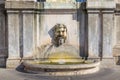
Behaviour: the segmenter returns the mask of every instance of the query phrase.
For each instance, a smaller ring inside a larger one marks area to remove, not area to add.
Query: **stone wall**
[[[115,22],[114,37],[115,40],[113,50],[113,55],[115,58],[116,64],[120,64],[120,57],[119,59],[120,53],[120,35],[119,37],[120,33],[120,20],[119,22],[120,18],[120,1],[118,0],[116,0],[116,7],[115,12],[115,16],[114,21],[115,19],[114,23]]]
[[[86,10],[82,5],[81,3],[73,4],[75,3],[50,3],[48,2],[44,3],[36,2],[33,0],[28,1],[24,0],[23,1],[19,0],[7,0],[5,4],[8,16],[8,44],[9,60],[18,59],[25,58],[23,59],[31,58],[31,57],[34,53],[34,49],[43,45],[47,44],[51,44],[52,34],[53,34],[51,31],[54,26],[58,23],[64,24],[67,26],[68,30],[68,38],[67,42],[72,45],[73,45],[78,48],[81,56],[87,56],[95,58],[101,57],[106,58],[113,58],[114,50],[117,49],[119,54],[119,48],[114,47],[119,43],[119,5],[117,2],[116,4],[114,0],[88,0],[86,3]],[[113,11],[117,11],[116,13]],[[115,54],[117,53],[116,51]]]
[[[84,52],[82,54],[85,52],[84,49],[84,43],[86,42],[83,42],[85,33],[83,30],[84,30],[85,23],[84,21],[85,18],[82,11],[78,11],[77,7],[72,4],[64,4],[62,5],[67,6],[63,8],[61,3],[55,3],[59,6],[57,6],[54,8],[53,6],[49,6],[48,3],[44,4],[44,7],[43,4],[35,2],[27,2],[23,1],[19,2],[11,1],[12,2],[8,1],[6,2],[6,6],[8,17],[8,31],[9,29],[8,36],[8,41],[9,45],[8,52],[9,52],[8,65],[10,65],[12,64],[11,60],[29,59],[30,58],[34,55],[34,49],[37,47],[41,47],[42,45],[51,44],[52,44],[52,40],[53,36],[52,28],[58,23],[66,25],[67,29],[68,29],[67,42],[67,43],[72,45],[76,47],[79,50],[80,47],[82,47]],[[52,5],[56,5],[52,3],[51,3],[49,4]],[[80,32],[81,34],[83,36],[80,36]],[[66,7],[68,8],[66,10]],[[17,4],[19,5],[16,5]],[[44,9],[46,10],[43,10]]]
[[[11,58],[16,57],[16,58],[22,56],[28,57],[32,55],[33,54],[32,52],[34,49],[34,47],[39,46],[46,44],[51,43],[51,36],[49,33],[49,32],[52,28],[52,27],[58,23],[62,23],[66,25],[68,29],[68,38],[69,36],[68,42],[73,45],[78,46],[84,46],[84,44],[82,44],[82,40],[84,40],[85,37],[84,37],[87,32],[84,29],[84,27],[82,28],[83,30],[80,30],[81,27],[84,26],[85,26],[82,21],[84,21],[85,17],[80,13],[77,14],[77,10],[75,11],[70,10],[66,11],[65,9],[63,10],[53,11],[51,10],[45,10],[41,12],[40,9],[44,9],[42,8],[48,9],[48,4],[44,4],[44,7],[43,5],[38,3],[33,1],[33,2],[20,1],[19,3],[14,1],[7,1],[6,3],[6,7],[8,14],[8,22],[10,31],[9,32],[9,53],[11,57]],[[109,4],[112,6],[105,6],[107,3],[107,1],[102,1],[104,2],[99,1],[95,1],[95,2],[89,0],[87,3],[88,17],[88,24],[89,32],[88,36],[89,48],[89,52],[90,56],[94,56],[98,57],[98,56],[102,50],[104,57],[112,57],[112,53],[113,43],[111,39],[113,34],[111,32],[113,29],[114,24],[113,17],[114,19],[113,11],[115,7],[115,2],[114,4],[110,4],[114,2],[113,1],[109,1]],[[79,17],[79,18],[83,17],[81,21],[78,19],[78,14],[82,17]],[[53,9],[53,6],[49,6],[49,9]],[[60,5],[56,7],[59,9],[60,9],[61,5]],[[98,5],[91,5],[95,3],[98,3]],[[100,28],[102,25],[103,29],[104,30],[99,30],[102,28]],[[69,8],[71,7],[66,4],[68,9]],[[13,21],[16,21],[15,24],[11,24],[15,22]],[[102,22],[99,21],[102,19]],[[104,8],[104,10],[102,9],[100,8]],[[73,7],[74,9],[76,8],[74,7]],[[36,10],[36,11],[33,10],[37,9]],[[12,33],[15,32],[15,34]],[[83,39],[79,39],[82,38],[84,38]],[[15,5],[18,4],[20,5]],[[101,38],[102,36],[102,40]]]
[[[87,3],[88,19],[89,36],[88,41],[89,41],[88,43],[89,47],[88,50],[89,48],[89,53],[90,55],[94,55],[102,57],[110,57],[108,58],[112,57],[112,49],[114,45],[113,42],[114,44],[114,37],[113,39],[114,35],[113,37],[114,31],[113,33],[114,29],[114,16],[115,2],[112,0],[107,0],[109,1],[103,0],[105,1],[101,0],[88,0]]]

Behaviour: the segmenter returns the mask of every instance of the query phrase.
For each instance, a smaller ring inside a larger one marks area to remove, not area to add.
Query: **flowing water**
[[[57,47],[53,45],[48,44],[50,45],[45,45],[39,48],[38,47],[37,55],[35,55],[35,62],[38,64],[78,64],[83,63],[81,64],[85,63],[86,63],[86,64],[91,62],[90,60],[89,62],[82,59],[79,55],[79,51],[74,47],[70,45],[66,44],[60,45],[62,46]]]

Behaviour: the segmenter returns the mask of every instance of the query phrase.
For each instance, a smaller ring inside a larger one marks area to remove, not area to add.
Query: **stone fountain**
[[[69,68],[68,64],[71,65],[71,64],[82,65],[82,67],[88,58],[88,62],[89,62],[89,58],[98,58],[100,57],[104,59],[105,58],[119,57],[119,32],[119,15],[118,15],[120,10],[119,7],[119,0],[64,0],[2,0],[0,1],[1,5],[1,13],[0,11],[1,21],[1,36],[5,38],[0,39],[1,43],[0,60],[0,66],[13,67],[17,67],[20,63],[20,61],[25,61],[24,64],[26,67],[25,68],[27,71],[30,70],[30,67],[33,69],[32,67],[33,64],[38,66],[47,64],[54,66],[56,63],[59,67],[64,65],[68,68]],[[59,29],[58,32],[54,27],[57,26],[63,26],[65,29],[66,35],[62,30],[59,34],[58,36]],[[77,2],[79,1],[87,1],[85,2]],[[91,60],[93,63],[97,61]],[[41,69],[45,71],[45,67]],[[30,65],[30,66],[29,66],[25,65],[26,64],[28,64]],[[60,36],[63,34],[64,33],[64,36]],[[31,65],[30,64],[29,64],[31,59]]]
[[[99,69],[99,65],[100,63],[96,60],[88,60],[82,59],[79,55],[79,51],[73,46],[68,44],[66,40],[67,40],[67,29],[66,25],[62,24],[56,24],[53,28],[53,32],[54,34],[52,42],[52,44],[49,44],[43,47],[41,48],[43,49],[34,50],[37,51],[35,55],[34,56],[34,60],[32,60],[24,61],[23,64],[25,67],[24,69],[29,72],[40,73],[42,73],[44,75],[52,75],[56,76],[61,75],[77,75],[81,74],[80,75],[92,73],[97,72]],[[42,58],[40,57],[43,56]]]

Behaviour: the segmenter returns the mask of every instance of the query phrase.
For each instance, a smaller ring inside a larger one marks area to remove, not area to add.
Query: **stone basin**
[[[48,45],[48,49],[43,49],[48,53],[42,53],[46,55],[47,56],[43,58],[39,56],[41,55],[39,54],[43,54],[39,52],[38,55],[36,55],[35,59],[31,60],[24,61],[23,64],[25,67],[24,69],[28,72],[38,73],[42,73],[44,75],[53,75],[53,76],[57,75],[55,76],[62,75],[60,76],[65,75],[80,75],[93,73],[99,71],[99,67],[100,63],[98,60],[92,59],[85,60],[80,57],[79,54],[78,50],[74,47],[70,45],[64,44],[58,47],[51,46],[50,49]]]
[[[79,62],[75,63],[71,64],[72,63],[68,64],[47,64],[49,63],[45,64],[46,63],[42,64],[43,63],[39,64],[35,63],[35,61],[24,61],[23,64],[25,67],[24,69],[28,72],[41,73],[45,75],[52,75],[56,76],[61,75],[82,75],[87,74],[94,73],[100,70],[99,69],[100,62],[98,61],[93,60],[93,62],[91,63],[77,63]]]

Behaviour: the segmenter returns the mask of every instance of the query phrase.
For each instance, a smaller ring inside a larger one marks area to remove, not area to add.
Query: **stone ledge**
[[[24,70],[26,70],[28,72],[37,73],[41,73],[45,75],[51,75],[58,76],[62,76],[66,75],[64,76],[69,75],[82,75],[94,73],[100,70],[99,69],[100,62],[96,62],[89,64],[75,64],[63,65],[65,64],[61,65],[56,65],[52,64],[54,65],[48,64],[33,64],[35,63],[31,64],[31,62],[27,61],[28,62],[23,62],[24,67],[25,65]]]
[[[100,65],[100,62],[96,62],[89,64],[76,64],[72,65],[74,64],[69,64],[65,65],[65,64],[60,65],[48,64],[36,64],[29,61],[25,61],[24,60],[23,65],[30,68],[44,69],[55,69],[64,70],[65,69],[70,70],[74,69],[72,70],[77,69],[86,69],[95,67]]]
[[[30,9],[41,8],[41,4],[36,3],[38,2],[30,1],[6,1],[5,4],[5,8],[8,9]]]
[[[28,9],[26,10],[33,9],[76,9],[80,7],[81,5],[81,3],[80,2],[74,3],[65,3],[51,2],[41,2],[27,1],[6,1],[5,4],[5,8],[8,9]]]
[[[109,1],[105,0],[104,1],[100,0],[88,0],[87,3],[87,9],[114,9],[116,5],[115,4],[114,0],[107,0]]]
[[[79,3],[64,3],[52,2],[53,3],[49,2],[50,3],[46,2],[44,4],[44,8],[47,9],[77,9],[79,7]],[[78,6],[77,7],[77,5],[78,5]]]
[[[101,69],[98,67],[94,67],[94,68],[83,70],[77,70],[69,71],[65,71],[61,72],[63,71],[55,72],[42,72],[30,70],[25,70],[30,73],[34,73],[39,74],[43,76],[78,76],[83,75],[92,74],[97,72]]]
[[[21,64],[20,59],[7,59],[6,66],[8,68],[16,68]]]

